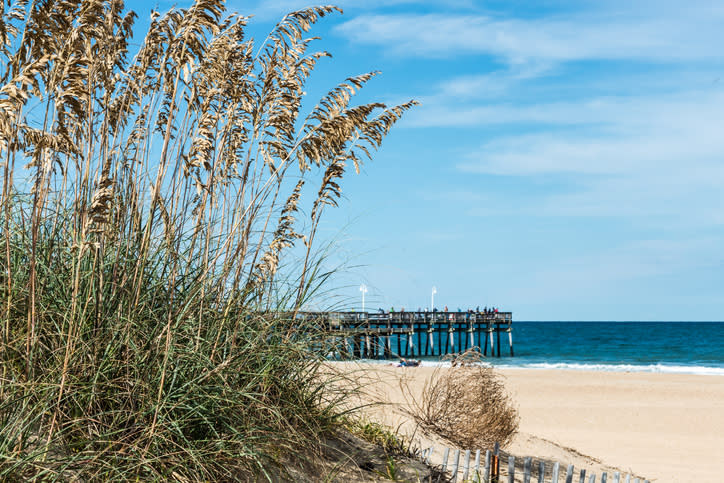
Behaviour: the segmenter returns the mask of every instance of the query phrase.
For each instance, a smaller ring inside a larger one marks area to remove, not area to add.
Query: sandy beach
[[[721,477],[721,466],[724,462],[724,377],[676,374],[599,372],[548,370],[507,369],[498,371],[505,379],[506,387],[519,408],[520,418],[519,432],[507,450],[514,455],[547,458],[600,474],[617,470],[658,482],[719,482]],[[365,409],[368,417],[398,429],[423,447],[430,445],[442,448],[446,443],[431,435],[425,435],[412,422],[403,409],[408,405],[399,388],[401,379],[415,392],[421,390],[425,380],[433,373],[433,367],[401,368],[387,365],[347,363],[341,366],[348,370],[359,369],[366,380],[362,402],[380,402],[384,404]]]

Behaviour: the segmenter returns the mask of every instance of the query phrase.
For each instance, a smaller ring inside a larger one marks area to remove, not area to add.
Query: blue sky
[[[311,33],[324,37],[315,46],[334,55],[320,64],[308,89],[311,102],[347,76],[374,70],[383,71],[359,96],[360,103],[374,99],[394,104],[413,98],[423,103],[394,128],[379,152],[359,176],[347,176],[339,209],[327,212],[323,235],[339,242],[333,258],[350,266],[338,278],[338,291],[349,307],[361,308],[360,283],[368,285],[367,308],[413,308],[429,306],[431,287],[437,287],[436,305],[453,309],[493,305],[512,311],[517,320],[724,320],[724,53],[724,3],[713,1],[558,1],[524,2],[367,0],[337,2],[345,14],[325,18]],[[259,39],[286,13],[308,3],[286,0],[277,2],[229,2],[229,10],[255,15],[249,33]],[[152,5],[132,2],[127,5],[139,13],[141,27]]]

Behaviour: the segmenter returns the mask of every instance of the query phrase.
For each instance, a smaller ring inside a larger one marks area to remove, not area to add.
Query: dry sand
[[[607,470],[610,480],[613,471],[630,472],[654,482],[722,482],[724,462],[724,377],[669,374],[507,369],[497,371],[504,375],[508,389],[519,408],[521,430],[507,450],[514,455],[547,458],[600,474]],[[450,445],[434,435],[424,435],[404,412],[406,402],[399,389],[399,379],[405,379],[414,393],[420,391],[426,378],[432,374],[433,367],[403,368],[374,364],[347,363],[338,365],[346,371],[358,369],[365,378],[366,393],[360,402],[378,401],[385,404],[366,408],[367,416],[394,428],[414,439],[419,448],[433,445],[437,448]],[[437,458],[441,457],[441,449],[437,449]]]

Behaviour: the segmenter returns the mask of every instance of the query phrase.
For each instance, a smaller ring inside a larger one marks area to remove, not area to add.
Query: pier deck
[[[337,339],[334,345],[339,348],[343,355],[358,358],[383,358],[437,356],[459,353],[472,348],[478,348],[483,355],[501,356],[501,334],[507,333],[510,357],[514,355],[512,336],[512,312],[483,313],[477,312],[397,312],[383,313],[361,312],[299,312],[296,317],[321,323],[327,330],[329,337]]]

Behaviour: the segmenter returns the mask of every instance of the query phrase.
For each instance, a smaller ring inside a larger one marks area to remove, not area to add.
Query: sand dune
[[[615,471],[630,472],[654,482],[719,482],[724,461],[724,377],[646,373],[631,373],[507,369],[498,371],[505,377],[507,387],[519,407],[521,420],[519,433],[507,450],[516,455],[548,458],[598,473]],[[400,368],[378,364],[361,364],[349,363],[341,366],[348,370],[359,370],[366,380],[366,391],[360,402],[383,402],[365,410],[369,417],[396,428],[416,441],[421,446],[435,445],[438,449],[448,444],[434,435],[423,434],[414,424],[404,410],[407,404],[399,388],[400,380],[405,380],[413,392],[421,390],[424,380],[432,374],[432,367]]]

